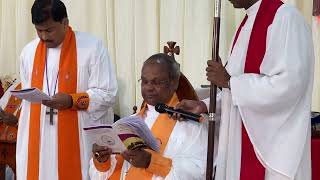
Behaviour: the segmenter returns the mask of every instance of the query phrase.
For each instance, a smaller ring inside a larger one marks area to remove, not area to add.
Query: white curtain
[[[63,0],[67,7],[70,23],[73,29],[88,32],[104,40],[105,44],[111,55],[117,74],[119,86],[118,101],[116,112],[122,116],[131,114],[133,105],[141,106],[140,85],[136,82],[140,77],[140,71],[144,60],[153,54],[163,51],[163,47],[167,41],[176,41],[181,49],[181,54],[176,57],[184,73],[195,87],[200,87],[201,84],[207,84],[205,73],[206,61],[211,57],[211,47],[214,0]],[[0,0],[0,76],[9,75],[17,75],[19,70],[19,55],[23,47],[36,36],[34,28],[32,24],[30,10],[34,0]],[[320,111],[320,38],[320,24],[312,16],[312,0],[287,0],[287,2],[297,6],[312,27],[313,31],[316,56],[316,63],[315,86],[313,94],[313,110]],[[244,14],[243,10],[235,10],[228,1],[222,1],[222,14],[220,55],[225,61],[232,37]]]

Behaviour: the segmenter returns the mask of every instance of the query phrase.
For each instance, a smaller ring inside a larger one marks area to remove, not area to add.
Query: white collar
[[[148,104],[147,105],[147,110],[152,112],[156,112],[155,108],[156,107]]]
[[[260,0],[258,1],[246,10],[247,15],[250,16],[256,15],[260,7],[262,0]]]

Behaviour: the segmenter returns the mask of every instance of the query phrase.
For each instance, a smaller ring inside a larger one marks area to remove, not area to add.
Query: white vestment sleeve
[[[276,19],[269,28],[267,42],[267,50],[264,59],[260,68],[260,74],[243,74],[236,76],[232,76],[230,82],[232,98],[234,105],[250,109],[255,111],[259,111],[278,112],[282,109],[288,109],[287,105],[293,105],[300,100],[299,98],[305,94],[305,89],[309,82],[310,75],[313,71],[313,58],[309,55],[313,55],[312,40],[310,30],[308,26],[300,15],[291,13],[292,14],[287,14],[279,15],[280,18]],[[288,16],[295,16],[293,17],[286,17]]]
[[[28,78],[29,77],[28,68],[28,67],[25,61],[27,61],[23,58],[25,58],[25,52],[23,52],[27,50],[23,49],[20,56],[20,75],[21,85],[21,89],[23,89],[27,87],[30,88],[31,84],[31,78],[32,77]],[[25,100],[22,100],[21,105],[22,108],[26,102]],[[29,70],[30,71],[32,71],[32,69]],[[21,119],[21,116],[20,117]]]
[[[227,161],[223,165],[231,166],[233,160],[241,155],[234,151],[231,145],[241,142],[241,139],[236,135],[242,133],[236,130],[241,129],[241,119],[247,132],[256,154],[264,166],[269,171],[273,171],[293,179],[297,172],[302,158],[305,154],[304,148],[310,144],[310,117],[313,79],[314,65],[314,57],[312,40],[310,28],[304,19],[295,8],[287,5],[282,5],[279,9],[272,24],[269,26],[267,34],[266,52],[260,67],[260,74],[247,73],[243,75],[243,69],[239,68],[245,59],[237,59],[237,54],[231,55],[230,67],[227,67],[231,76],[230,84],[231,88],[231,95],[227,90],[225,93],[230,99],[234,105],[229,105],[229,98],[222,101],[226,101],[222,115],[222,122],[228,121],[223,128],[221,126],[221,132],[227,130],[219,140],[219,144],[225,142],[223,147],[219,151],[219,156],[225,152]],[[225,173],[228,175],[237,168],[235,166]],[[237,51],[241,56],[241,50]],[[239,113],[241,117],[238,118]]]
[[[27,81],[26,77],[28,77],[26,70],[25,64],[26,62],[24,60],[24,49],[21,53],[20,58],[20,76],[22,88],[23,90],[23,87],[26,87],[26,83]]]
[[[89,89],[87,90],[90,100],[88,111],[92,120],[97,120],[104,116],[108,113],[108,109],[114,106],[117,92],[117,83],[115,73],[109,56],[101,41],[99,41],[94,57],[96,60],[92,61],[95,63],[90,65],[89,73],[90,75],[89,79],[88,84]]]
[[[109,178],[113,173],[115,169],[117,164],[117,159],[116,161],[115,155],[113,155],[110,157],[111,163],[111,165],[109,170],[105,172],[101,172],[97,170],[94,164],[93,159],[90,160],[89,171],[89,173],[90,179],[95,180],[105,180],[109,179]]]
[[[172,165],[171,169],[169,173],[164,179],[171,180],[176,180],[180,179],[182,180],[186,179],[191,180],[205,179],[206,160],[207,146],[207,123],[197,123],[189,121],[190,122],[177,122],[176,126],[177,126],[175,131],[180,134],[184,134],[187,136],[180,136],[180,138],[178,134],[175,145],[167,146],[166,152],[172,160]]]

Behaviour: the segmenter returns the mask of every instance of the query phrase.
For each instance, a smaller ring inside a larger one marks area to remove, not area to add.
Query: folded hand
[[[46,100],[42,101],[42,104],[48,107],[55,109],[62,110],[71,108],[73,104],[73,101],[71,95],[63,93],[59,93],[55,95],[54,95],[51,100]]]
[[[125,151],[121,154],[125,160],[129,162],[132,165],[138,168],[148,168],[151,160],[151,153],[148,152],[143,149],[138,149],[140,150],[129,150]]]
[[[92,148],[92,152],[94,156],[94,158],[100,162],[105,162],[109,159],[111,154],[112,154],[112,150],[106,146],[100,146],[95,143]]]

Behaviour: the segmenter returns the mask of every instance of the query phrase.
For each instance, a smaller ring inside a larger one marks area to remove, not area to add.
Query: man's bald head
[[[148,64],[157,64],[161,66],[164,66],[165,69],[169,75],[169,78],[172,80],[178,80],[180,77],[180,65],[176,62],[174,58],[170,56],[163,53],[159,53],[151,56],[145,61],[143,66],[147,65]]]

